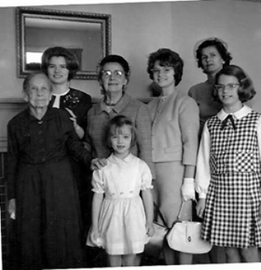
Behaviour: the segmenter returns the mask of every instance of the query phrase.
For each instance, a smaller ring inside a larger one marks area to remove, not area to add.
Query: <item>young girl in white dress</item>
[[[197,170],[195,182],[196,184],[196,190],[199,194],[199,201],[197,205],[197,214],[203,218],[202,236],[204,240],[211,242],[213,245],[221,247],[225,249],[227,262],[231,263],[246,262],[259,262],[258,247],[261,247],[261,161],[260,157],[261,151],[261,122],[260,113],[256,112],[243,103],[252,98],[256,93],[250,79],[240,67],[234,65],[230,65],[223,68],[216,76],[215,88],[213,94],[222,103],[223,108],[217,115],[210,118],[206,123],[204,127],[198,155]]]
[[[143,161],[130,153],[131,146],[135,145],[136,137],[135,128],[130,119],[122,115],[118,115],[109,121],[109,126],[107,134],[107,144],[111,147],[113,152],[107,160],[107,165],[101,169],[93,172],[92,184],[94,193],[92,209],[92,226],[90,234],[90,238],[93,243],[104,248],[108,256],[108,262],[110,267],[127,266],[135,266],[139,260],[136,259],[136,255],[144,251],[144,246],[148,240],[148,237],[152,236],[154,232],[153,221],[153,203],[151,189],[152,176],[148,165]]]

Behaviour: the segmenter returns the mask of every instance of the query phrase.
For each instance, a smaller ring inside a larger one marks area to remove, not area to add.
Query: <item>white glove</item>
[[[182,196],[184,201],[186,201],[191,200],[189,199],[195,200],[195,196],[194,179],[192,178],[184,178],[184,181],[182,186],[181,189]]]

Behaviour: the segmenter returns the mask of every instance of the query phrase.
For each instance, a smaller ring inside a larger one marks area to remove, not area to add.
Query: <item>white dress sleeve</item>
[[[92,191],[96,193],[104,193],[105,191],[104,179],[103,174],[103,169],[98,169],[94,171],[92,177]]]
[[[209,131],[207,127],[207,121],[204,126],[200,143],[198,154],[196,171],[195,182],[195,186],[196,192],[200,193],[199,194],[199,198],[206,198],[206,196],[211,177],[210,168],[210,162],[209,164],[210,158],[210,136]]]
[[[152,176],[151,171],[147,164],[144,162],[142,162],[141,165],[141,178],[142,176],[141,183],[141,190],[151,189],[153,188],[152,183]]]

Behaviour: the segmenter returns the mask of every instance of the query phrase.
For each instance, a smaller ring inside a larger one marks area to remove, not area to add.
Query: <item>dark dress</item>
[[[91,203],[92,199],[91,184],[91,172],[89,168],[85,166],[83,166],[73,158],[69,158],[71,163],[74,175],[76,179],[79,194],[82,216],[84,228],[84,232],[83,239],[84,239],[87,233],[89,227],[91,223]],[[65,108],[67,108],[73,111],[77,118],[77,123],[85,132],[87,125],[87,112],[92,106],[91,96],[81,91],[76,89],[70,88],[69,92],[64,95],[60,95],[60,109],[64,109],[67,113],[69,118],[71,117]],[[50,102],[50,106],[52,107],[55,100],[55,95]]]
[[[16,219],[19,269],[32,269],[72,267],[82,266],[83,256],[83,251],[81,235],[81,219],[77,189],[68,156],[71,155],[82,161],[89,167],[90,155],[78,139],[72,124],[66,112],[53,108],[49,108],[41,121],[31,115],[28,109],[15,116],[8,124],[8,199],[16,198]]]
[[[67,108],[73,111],[73,112],[77,117],[77,124],[82,127],[85,132],[87,125],[87,114],[88,110],[92,107],[91,96],[81,91],[76,89],[70,88],[69,92],[64,95],[61,95],[60,100],[60,108],[63,109]],[[50,106],[52,107],[55,99],[54,95],[52,99],[50,102]]]

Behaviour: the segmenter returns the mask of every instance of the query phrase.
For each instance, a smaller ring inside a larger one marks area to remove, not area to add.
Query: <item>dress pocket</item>
[[[235,153],[235,161],[233,167],[233,171],[239,172],[242,173],[250,173],[254,171],[255,171],[254,161],[253,156],[253,152],[240,151]]]

